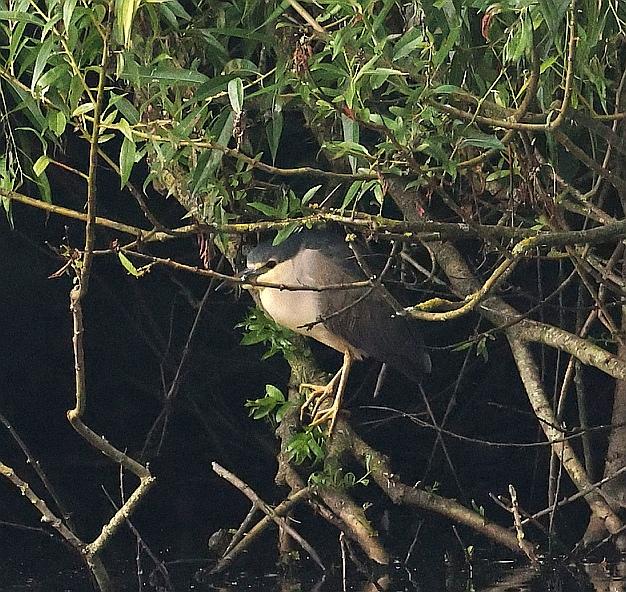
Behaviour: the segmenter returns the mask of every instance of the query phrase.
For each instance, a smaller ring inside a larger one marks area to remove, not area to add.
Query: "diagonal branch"
[[[586,354],[586,358],[580,360],[586,363],[594,361],[608,371],[618,368],[621,375],[625,368],[616,357],[602,350],[607,359],[597,360],[599,352],[582,347],[577,337],[560,329],[532,321],[524,320],[517,325],[506,327],[505,333],[511,347],[519,373],[534,411],[539,419],[546,436],[551,443],[556,454],[564,454],[564,467],[579,490],[588,488],[591,482],[569,444],[558,441],[561,437],[560,432],[552,427],[558,425],[543,389],[536,365],[524,341],[529,341],[531,337],[547,339],[551,338],[553,344],[575,356]],[[439,263],[446,274],[455,292],[461,295],[475,293],[480,288],[480,284],[457,249],[448,242],[430,245]],[[505,324],[520,316],[518,312],[499,297],[492,297],[479,306],[479,310],[494,326]],[[621,522],[604,498],[594,490],[585,497],[594,516],[604,524],[609,532],[615,532],[621,528]],[[400,208],[410,221],[415,216],[413,205],[413,196],[406,192],[401,185],[397,184],[392,187],[392,195]],[[537,329],[534,335],[530,330],[525,336],[524,331],[526,327]]]

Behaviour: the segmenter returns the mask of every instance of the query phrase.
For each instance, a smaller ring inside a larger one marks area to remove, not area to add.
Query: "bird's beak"
[[[244,281],[246,280],[253,279],[261,275],[265,272],[265,268],[247,268],[238,275],[239,279]]]
[[[238,275],[239,279],[243,281],[242,287],[247,290],[254,290],[256,287],[246,282],[249,280],[253,280],[264,274],[267,270],[264,265],[260,267],[254,268],[249,267],[244,270]]]

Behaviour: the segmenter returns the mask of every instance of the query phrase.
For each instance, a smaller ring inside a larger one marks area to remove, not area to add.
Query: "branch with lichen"
[[[32,489],[29,484],[18,476],[12,468],[0,462],[0,474],[15,486],[21,493],[36,509],[41,515],[41,521],[52,526],[69,545],[84,559],[100,588],[101,592],[112,592],[113,588],[106,569],[98,556],[89,552],[88,547],[64,522],[52,512],[44,500],[39,497]]]
[[[608,373],[626,376],[626,364],[608,352],[561,329],[525,319],[516,325],[510,326],[504,330],[510,344],[519,373],[534,411],[548,440],[557,454],[562,458],[563,466],[578,489],[587,489],[591,482],[584,469],[570,445],[561,441],[562,432],[555,428],[558,424],[544,392],[536,365],[524,341],[542,341],[570,353],[585,363],[592,363]],[[441,243],[433,246],[439,262],[458,293],[470,293],[476,290],[477,281],[456,249],[449,243]],[[610,533],[621,529],[621,521],[598,492],[591,491],[584,497],[594,515],[606,525]],[[492,297],[479,307],[480,312],[495,325],[507,323],[518,314],[516,310],[497,297]]]
[[[103,528],[100,533],[92,542],[85,545],[83,552],[88,562],[98,555],[137,506],[140,501],[155,482],[148,469],[113,446],[105,439],[91,430],[84,422],[87,403],[87,390],[84,347],[83,343],[85,330],[83,320],[82,305],[88,293],[95,240],[96,218],[96,174],[98,163],[98,143],[100,131],[100,122],[109,49],[106,36],[104,40],[102,62],[99,69],[99,75],[90,142],[85,237],[85,242],[81,264],[77,268],[77,282],[70,292],[70,308],[73,319],[73,343],[75,374],[75,406],[67,412],[68,420],[72,426],[89,444],[138,477],[140,482],[138,486]]]
[[[509,548],[517,554],[521,552],[515,533],[487,519],[483,516],[455,501],[424,490],[411,487],[403,483],[391,468],[389,460],[359,437],[345,419],[339,418],[331,440],[325,462],[341,464],[344,458],[353,457],[364,467],[392,501],[397,504],[413,506],[419,509],[436,513],[452,521],[469,527],[486,537]],[[377,534],[361,508],[354,503],[347,491],[325,487],[312,489],[331,513],[330,519],[323,513],[319,513],[358,544],[367,556],[375,562],[386,564],[389,560],[389,554],[381,544]],[[297,389],[291,388],[290,399],[295,403],[285,416],[277,431],[282,443],[277,481],[289,485],[294,493],[304,486],[287,457],[285,447],[299,424],[299,406],[300,398]],[[292,368],[292,383],[297,384],[303,381],[320,379],[319,372],[309,354],[289,361]]]

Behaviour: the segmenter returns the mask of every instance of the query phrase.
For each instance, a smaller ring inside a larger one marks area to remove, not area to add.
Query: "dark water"
[[[625,564],[588,563],[575,566],[560,564],[535,568],[509,561],[476,560],[470,565],[455,566],[446,561],[436,566],[420,560],[419,565],[408,570],[397,561],[385,574],[377,574],[377,585],[356,571],[354,564],[347,560],[344,573],[341,560],[329,568],[325,576],[308,561],[286,571],[272,567],[272,558],[252,551],[241,562],[241,567],[235,566],[228,574],[217,576],[207,575],[215,561],[207,559],[168,559],[166,555],[157,557],[162,563],[158,569],[153,561],[141,553],[138,565],[136,557],[123,560],[115,559],[107,563],[117,591],[191,592],[248,590],[255,592],[375,592],[380,589],[389,592],[621,592],[626,591]],[[27,538],[23,533],[15,533],[13,548],[3,545],[0,566],[0,592],[89,592],[93,590],[88,573],[62,544],[48,540],[26,547],[22,546]]]

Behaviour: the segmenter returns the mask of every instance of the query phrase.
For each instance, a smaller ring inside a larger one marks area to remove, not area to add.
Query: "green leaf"
[[[115,0],[115,23],[119,40],[125,47],[129,47],[132,27],[135,14],[139,4],[139,0]]]
[[[33,165],[33,171],[37,177],[41,176],[50,162],[50,158],[46,155],[41,155]]]
[[[489,182],[503,178],[508,176],[511,175],[511,171],[508,169],[501,169],[493,172],[488,175],[484,181]]]
[[[138,123],[140,119],[139,113],[135,106],[123,96],[118,95],[113,97],[112,97],[109,103],[112,106],[116,107],[128,122],[130,125],[134,125]],[[124,133],[124,129],[120,131]]]
[[[135,162],[136,150],[135,142],[131,139],[124,137],[121,148],[119,161],[121,185],[122,189],[127,184],[129,179]]]
[[[374,194],[376,201],[382,206],[384,202],[385,192],[382,186],[379,182],[376,182],[374,186],[373,185]]]
[[[279,405],[275,413],[275,418],[278,423],[282,422],[282,418],[283,419],[286,412],[295,404],[289,401],[287,401],[281,405]]]
[[[67,119],[62,111],[58,111],[50,110],[47,117],[48,125],[57,137],[61,137],[64,131],[67,124]]]
[[[54,36],[49,36],[43,43],[39,49],[34,65],[31,83],[31,91],[33,91],[36,87],[40,77],[49,60],[50,55],[55,44],[55,40]]]
[[[259,70],[256,64],[246,59],[237,58],[229,61],[224,66],[223,71],[225,75],[236,73],[242,76],[255,76],[259,74]]]
[[[80,105],[73,111],[72,116],[76,117],[87,113],[94,110],[94,106],[92,102],[87,102]]]
[[[35,178],[35,181],[38,187],[42,200],[48,203],[52,203],[51,189],[49,181],[45,172]]]
[[[460,35],[460,26],[454,26],[450,31],[445,41],[437,51],[433,57],[432,62],[435,67],[439,67],[444,61],[448,56],[452,49],[459,39]]]
[[[480,137],[464,138],[461,142],[461,146],[473,146],[482,148],[495,149],[504,149],[504,145],[502,143],[497,137],[493,136],[489,136],[485,134],[484,136]]]
[[[70,73],[67,64],[60,64],[43,73],[37,82],[37,89],[42,91],[50,87],[53,87],[58,80],[64,76],[66,76],[69,82]],[[65,81],[62,81],[60,85],[56,86],[65,86]]]
[[[0,22],[5,21],[14,21],[32,24],[39,26],[44,26],[45,22],[39,18],[26,11],[18,11],[0,10]]]
[[[69,32],[72,22],[72,17],[78,0],[65,0],[63,3],[63,20],[66,33],[68,30]]]
[[[357,193],[363,187],[364,181],[354,181],[351,185],[346,194],[340,209],[343,212],[347,207],[351,205]]]
[[[238,77],[229,81],[227,88],[230,102],[232,108],[235,113],[240,113],[243,108],[244,95],[243,84],[242,80]]]
[[[286,402],[284,395],[278,388],[268,383],[265,388],[265,396],[255,400],[249,400],[245,403],[245,407],[250,408],[249,415],[255,419],[261,419],[269,416],[276,411],[277,421],[281,421],[278,418],[278,413],[282,411],[281,415],[281,419],[285,412],[283,408]]]
[[[469,340],[460,343],[456,345],[451,348],[451,351],[459,352],[468,350],[472,348],[474,344],[474,340]]]
[[[122,251],[118,251],[117,255],[122,265],[126,270],[129,274],[135,277],[140,277],[142,274],[134,265]]]
[[[131,82],[140,83],[147,81],[152,82],[174,83],[186,84],[201,84],[205,83],[210,79],[205,75],[195,70],[179,68],[161,63],[156,67],[138,67],[127,64],[120,77]]]
[[[393,57],[393,61],[396,61],[408,56],[416,50],[419,49],[424,49],[427,45],[419,29],[413,29],[403,36],[407,38],[404,42],[402,38],[396,45],[396,52]]]
[[[332,158],[334,159],[341,158],[347,155],[353,155],[360,156],[358,155],[370,156],[366,147],[361,144],[345,141],[347,142],[329,142],[323,145],[330,152],[332,152]]]
[[[132,130],[128,121],[122,118],[118,124],[120,130],[126,139],[134,143],[134,139],[133,135]]]
[[[214,35],[207,29],[201,29],[197,31],[201,36],[203,41],[212,49],[211,53],[222,61],[227,61],[229,57],[228,53],[224,47]]]
[[[359,146],[359,126],[353,119],[342,113],[341,116],[342,127],[344,142],[346,146]],[[356,174],[358,165],[356,157],[349,154],[348,158],[351,168],[353,174]]]
[[[244,335],[240,341],[240,345],[246,345],[246,346],[259,344],[265,340],[265,336],[260,333],[253,333],[251,332]]]
[[[202,179],[214,176],[216,173],[222,161],[224,154],[221,150],[213,149],[210,154]],[[224,146],[227,145],[233,131],[233,111],[228,111],[223,114],[226,116],[218,138],[217,143]]]
[[[283,128],[283,116],[280,110],[275,110],[272,115],[271,121],[266,128],[266,132],[272,158],[272,164],[275,164],[278,148],[282,134]]]
[[[267,383],[266,387],[266,396],[272,398],[278,402],[284,402],[285,398],[282,391],[273,385]]]
[[[274,207],[264,203],[260,202],[252,202],[247,205],[259,211],[265,215],[271,218],[280,218],[280,212]]]
[[[481,356],[484,362],[488,362],[488,358],[487,337],[483,336],[477,343],[477,349],[476,354]]]
[[[300,227],[300,225],[297,221],[293,223],[291,223],[279,230],[275,238],[273,240],[271,245],[276,246],[285,241],[294,231]]]
[[[288,459],[298,464],[302,464],[308,460],[313,462],[313,464],[317,464],[323,461],[325,454],[323,446],[324,441],[324,437],[319,426],[312,428],[306,428],[305,431],[294,434],[287,444],[286,451]]]
[[[302,198],[301,202],[303,206],[307,205],[317,192],[322,186],[323,185],[318,185],[311,188],[306,192]]]
[[[40,109],[39,104],[35,101],[30,93],[17,86],[12,86],[12,88],[19,97],[21,103],[20,107],[24,110],[26,115],[36,129],[42,131],[46,129],[47,125],[47,121]]]
[[[448,84],[444,84],[437,87],[431,91],[433,95],[446,94],[461,93],[465,94],[465,92],[462,88],[455,85]]]
[[[181,20],[190,21],[192,17],[185,9],[177,0],[165,0],[164,4],[177,18]]]
[[[554,64],[558,60],[558,56],[550,56],[540,64],[540,73],[542,74]]]
[[[539,0],[538,4],[542,15],[553,37],[557,34],[560,25],[566,13],[569,4],[569,0]]]

